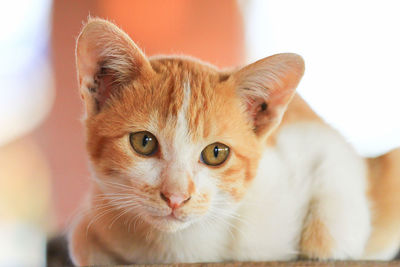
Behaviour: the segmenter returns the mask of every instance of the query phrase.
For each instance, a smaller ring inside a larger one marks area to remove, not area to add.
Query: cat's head
[[[94,183],[103,194],[97,197],[108,199],[108,204],[132,216],[136,216],[162,231],[176,231],[200,220],[212,220],[233,213],[245,194],[256,174],[259,160],[267,137],[280,122],[286,108],[304,71],[304,61],[296,54],[280,54],[263,59],[236,71],[222,72],[214,67],[189,58],[175,57],[161,57],[147,58],[128,36],[115,25],[101,19],[91,19],[84,27],[77,41],[76,58],[80,91],[86,107],[87,146],[95,178]]]

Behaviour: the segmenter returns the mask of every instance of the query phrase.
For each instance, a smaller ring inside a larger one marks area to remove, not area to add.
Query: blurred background
[[[88,187],[89,176],[82,123],[83,108],[78,92],[74,58],[75,39],[88,15],[110,19],[125,30],[147,55],[162,54],[188,54],[222,67],[243,65],[276,53],[294,52],[303,56],[306,63],[306,73],[298,89],[318,114],[345,136],[362,156],[376,156],[400,145],[400,86],[399,82],[400,42],[399,28],[400,24],[400,3],[396,1],[328,1],[309,0],[305,1],[287,0],[274,1],[260,0],[189,0],[153,1],[122,0],[118,1],[16,0],[4,4],[0,12],[0,94],[0,266],[45,266],[45,238],[63,231],[76,213]]]

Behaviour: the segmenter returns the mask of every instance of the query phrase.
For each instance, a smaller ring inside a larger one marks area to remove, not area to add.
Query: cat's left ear
[[[100,112],[107,100],[121,88],[125,85],[140,77],[149,77],[153,72],[150,63],[144,54],[129,37],[128,35],[115,25],[105,20],[96,18],[89,18],[88,22],[83,28],[77,40],[76,49],[76,61],[80,91],[82,97],[86,106],[87,115],[90,116]]]
[[[260,60],[241,69],[232,75],[236,84],[236,89],[246,108],[246,111],[253,126],[254,131],[258,137],[266,137],[281,121],[284,113],[290,101],[295,94],[295,90],[304,72],[304,61],[298,54],[285,53],[287,54],[279,54]]]

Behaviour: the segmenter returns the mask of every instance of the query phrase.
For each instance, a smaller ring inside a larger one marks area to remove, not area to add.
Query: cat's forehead
[[[150,63],[154,71],[159,74],[176,75],[185,74],[189,74],[194,77],[199,76],[198,78],[208,78],[217,81],[225,76],[214,66],[208,63],[192,58],[186,56],[178,57],[167,56],[161,57],[162,56],[150,57]]]
[[[206,138],[211,134],[218,135],[219,124],[223,123],[218,121],[228,115],[227,106],[235,109],[231,102],[233,101],[233,92],[229,93],[230,89],[228,84],[224,84],[227,77],[212,66],[188,59],[172,58],[164,58],[152,60],[152,66],[156,73],[156,77],[151,82],[151,89],[153,93],[153,105],[148,112],[153,114],[152,118],[156,120],[158,124],[158,129],[162,129],[169,128],[175,130],[178,128],[183,131],[185,127],[193,139],[202,139]]]
[[[186,97],[192,103],[196,100],[210,98],[210,96],[215,96],[215,90],[220,81],[220,74],[217,69],[213,68],[211,65],[207,65],[197,61],[181,58],[158,58],[150,61],[153,68],[156,74],[148,82],[152,85],[146,90],[151,90],[154,95],[165,99],[159,99],[162,101],[177,104],[179,109]]]

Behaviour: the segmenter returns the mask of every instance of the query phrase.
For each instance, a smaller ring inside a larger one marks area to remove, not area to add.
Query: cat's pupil
[[[149,140],[149,137],[146,135],[144,135],[142,142],[143,147],[144,147],[148,144]]]
[[[219,151],[218,146],[215,146],[214,149],[213,153],[214,151],[214,157],[217,158],[218,156]]]

